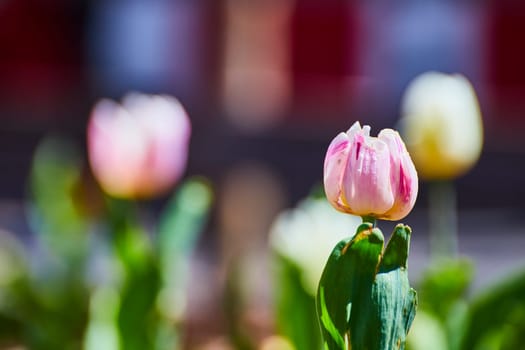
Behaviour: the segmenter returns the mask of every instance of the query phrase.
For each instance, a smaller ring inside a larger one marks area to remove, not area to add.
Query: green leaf
[[[160,288],[160,273],[157,258],[154,253],[151,240],[147,233],[138,222],[136,203],[127,200],[107,197],[107,211],[115,257],[119,260],[124,270],[123,279],[119,284],[118,295],[117,325],[122,348],[131,350],[148,349],[154,349],[155,337],[154,329],[158,322],[158,313],[155,306],[158,292]]]
[[[370,311],[372,302],[371,297],[372,286],[383,246],[383,236],[380,230],[373,228],[372,224],[366,223],[358,227],[356,235],[350,240],[344,240],[338,243],[329,258],[322,275],[318,290],[317,305],[318,315],[321,319],[321,328],[326,348],[333,350],[346,350],[345,344],[342,340],[350,339],[352,344],[362,344],[368,336],[366,331],[370,318],[374,316]]]
[[[467,290],[472,279],[473,271],[473,267],[472,262],[465,258],[443,258],[434,260],[432,265],[426,270],[420,283],[419,290],[420,309],[429,317],[435,320],[439,321],[441,327],[445,333],[445,338],[447,341],[447,349],[452,350],[456,350],[460,348],[460,344],[464,334],[466,318],[468,307],[466,299]],[[425,332],[424,327],[417,327],[414,332]],[[416,335],[415,338],[422,336]]]
[[[203,178],[191,178],[183,183],[168,203],[161,216],[157,239],[157,250],[162,281],[162,287],[158,304],[162,319],[157,331],[157,340],[156,349],[159,350],[176,348],[180,337],[178,333],[181,321],[185,313],[187,287],[191,280],[189,276],[191,257],[194,251],[203,228],[207,221],[213,197],[210,185]]]
[[[460,259],[446,259],[436,260],[429,269],[425,271],[423,278],[419,286],[419,293],[422,308],[438,317],[444,323],[449,315],[452,307],[459,301],[465,299],[467,291],[473,276],[473,267],[472,262],[464,258]]]
[[[206,222],[212,202],[213,196],[210,185],[203,178],[192,178],[183,183],[177,192],[169,202],[166,208],[162,213],[158,232],[158,243],[157,247],[161,261],[161,265],[165,278],[169,278],[176,277],[179,282],[181,280],[179,264],[184,264],[193,252],[199,236]]]
[[[347,348],[345,340],[339,329],[335,325],[332,320],[326,304],[325,291],[324,287],[321,286],[319,290],[319,295],[320,315],[319,317],[321,324],[322,329],[326,332],[333,341],[335,343],[336,347],[343,350]],[[351,304],[352,303],[348,304],[350,311],[351,309]],[[325,347],[327,344],[325,342]]]
[[[321,335],[317,320],[316,305],[315,299],[304,287],[302,280],[300,268],[290,260],[278,253],[274,253],[275,286],[276,326],[279,334],[287,338],[293,345],[295,349],[308,350],[318,350],[322,348]]]
[[[121,337],[122,348],[131,350],[154,349],[155,337],[154,328],[158,323],[158,315],[155,304],[159,287],[159,280],[158,269],[156,265],[150,262],[145,262],[141,269],[135,273],[129,274],[125,285],[121,293],[121,302],[119,306],[118,321],[118,325]]]
[[[407,270],[406,268],[411,230],[408,226],[401,225],[397,225],[383,255],[378,274],[376,276],[372,291],[372,298],[379,312],[379,316],[381,331],[381,336],[377,338],[379,343],[376,349],[399,349],[404,348],[407,334],[415,315],[417,300],[416,292],[409,285]]]
[[[495,286],[484,294],[475,299],[472,303],[468,319],[468,323],[463,343],[461,349],[521,349],[525,343],[525,271],[521,273]]]
[[[68,264],[74,269],[78,270],[78,266],[72,266],[83,259],[87,246],[87,224],[86,219],[82,214],[76,196],[81,181],[82,165],[80,158],[80,154],[73,143],[61,139],[48,137],[41,142],[37,148],[34,157],[30,176],[31,212],[30,222],[37,233],[50,251],[62,258],[68,259]]]
[[[331,350],[363,349],[378,350],[404,349],[405,339],[415,314],[417,300],[416,293],[409,285],[406,268],[411,230],[408,226],[398,224],[383,254],[383,234],[370,223],[362,223],[353,239],[342,241],[335,247],[328,261],[322,276],[318,291],[317,308],[326,349]]]

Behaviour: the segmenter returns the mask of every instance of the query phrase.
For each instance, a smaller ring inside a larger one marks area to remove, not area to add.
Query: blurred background
[[[413,77],[430,70],[463,74],[471,81],[478,95],[484,123],[484,148],[477,166],[456,181],[459,216],[459,251],[477,262],[473,288],[481,288],[525,265],[525,185],[525,42],[525,3],[518,1],[345,1],[275,0],[267,1],[217,0],[213,1],[139,0],[0,0],[0,228],[30,242],[32,233],[26,210],[29,176],[36,147],[49,134],[70,138],[86,159],[86,126],[94,103],[104,96],[118,100],[129,91],[176,95],[188,112],[193,126],[186,176],[199,175],[209,178],[216,196],[210,219],[199,241],[194,260],[194,277],[203,281],[210,287],[196,287],[190,298],[187,343],[197,347],[226,332],[218,294],[225,283],[228,266],[243,252],[258,252],[253,267],[253,280],[249,284],[253,314],[244,316],[255,332],[270,333],[268,266],[257,262],[264,261],[269,227],[279,211],[293,206],[322,181],[322,166],[327,145],[338,132],[345,130],[356,120],[371,125],[374,136],[381,128],[398,126],[402,94]],[[422,181],[415,210],[404,220],[414,228],[410,275],[416,281],[427,264],[427,185]],[[157,213],[167,200],[167,196],[143,204],[147,212]]]

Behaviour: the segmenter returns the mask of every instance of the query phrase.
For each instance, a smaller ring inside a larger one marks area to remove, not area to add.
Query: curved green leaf
[[[335,247],[328,261],[320,281],[317,300],[318,315],[325,344],[325,349],[332,350],[362,349],[377,350],[404,349],[406,335],[414,317],[417,303],[416,292],[410,288],[406,269],[411,230],[408,226],[398,224],[383,254],[383,234],[370,223],[362,223],[353,239],[342,241]]]

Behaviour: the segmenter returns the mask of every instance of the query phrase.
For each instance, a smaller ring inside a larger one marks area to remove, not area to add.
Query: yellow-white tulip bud
[[[481,152],[483,140],[483,129],[481,113],[475,91],[469,81],[463,75],[449,75],[436,72],[429,72],[421,75],[412,81],[406,91],[402,104],[402,125],[404,132],[404,140],[418,171],[420,177],[430,180],[451,179],[463,174],[469,170],[477,161]]]

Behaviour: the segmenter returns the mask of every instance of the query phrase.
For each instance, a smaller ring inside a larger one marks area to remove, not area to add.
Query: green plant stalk
[[[123,349],[176,349],[180,347],[180,326],[184,316],[187,286],[189,282],[189,272],[190,258],[195,248],[200,233],[206,221],[212,201],[211,186],[203,179],[193,178],[184,182],[169,202],[160,219],[157,235],[149,237],[137,220],[136,204],[130,201],[111,198],[107,198],[108,219],[111,230],[111,237],[116,256],[119,260],[125,273],[124,280],[118,291],[119,305],[117,319],[120,341]]]
[[[381,350],[404,349],[407,334],[415,314],[417,299],[416,293],[409,285],[407,271],[407,261],[411,230],[408,226],[397,225],[385,249],[383,250],[384,239],[381,231],[366,219],[364,223],[358,227],[356,235],[351,239],[343,240],[337,244],[328,260],[320,281],[317,297],[317,311],[323,337],[325,350]]]
[[[241,289],[241,281],[239,273],[239,268],[240,264],[236,263],[240,259],[236,259],[232,264],[230,268],[230,272],[227,277],[223,299],[223,305],[226,322],[226,332],[231,343],[235,349],[242,350],[252,350],[256,349],[254,342],[242,321],[242,315],[245,308],[245,299]]]
[[[108,198],[108,218],[111,231],[111,237],[116,256],[119,260],[124,270],[124,277],[118,291],[120,301],[117,313],[117,323],[120,340],[123,349],[137,350],[148,348],[153,348],[153,341],[152,330],[158,323],[158,316],[155,309],[155,304],[160,284],[160,279],[158,265],[156,261],[151,242],[145,231],[139,224],[137,219],[136,204],[130,201]]]
[[[435,182],[429,183],[429,222],[430,226],[429,233],[431,257],[434,260],[443,258],[456,257],[458,253],[457,215],[457,204],[456,193],[453,182],[449,181]]]
[[[213,194],[210,184],[203,178],[195,177],[187,180],[180,186],[176,193],[170,200],[162,213],[158,229],[156,247],[162,281],[162,288],[160,292],[162,296],[158,305],[161,318],[156,343],[155,350],[176,349],[181,348],[181,329],[186,311],[187,288],[191,282],[190,267],[191,257],[194,252],[203,228],[206,223],[213,200]]]

